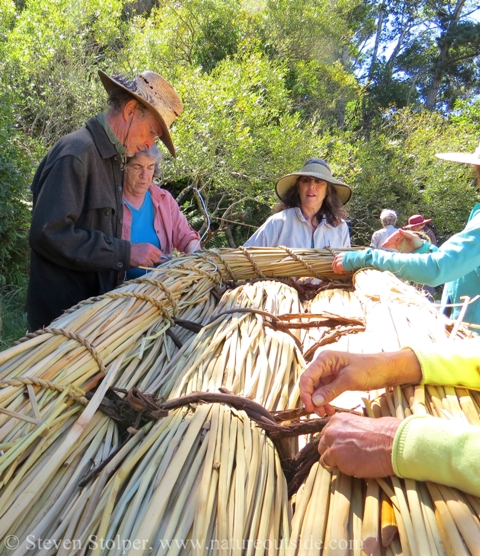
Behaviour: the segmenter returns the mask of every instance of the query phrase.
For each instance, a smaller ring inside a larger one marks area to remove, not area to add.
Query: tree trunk
[[[122,18],[125,22],[131,19],[136,15],[140,15],[146,13],[150,13],[152,9],[158,5],[158,0],[139,0],[132,2],[125,5],[122,12]]]
[[[366,86],[367,89],[372,81],[376,63],[377,63],[378,52],[385,13],[385,4],[382,3],[379,10],[375,42],[370,65]],[[362,102],[362,117],[363,127],[368,136],[368,130],[370,126],[371,112],[369,108],[367,99],[368,95],[364,95]]]
[[[235,243],[232,232],[230,226],[226,226],[224,230],[226,236],[230,247],[235,249],[237,246]]]
[[[337,124],[340,129],[344,129],[345,123],[346,94],[342,92],[340,97],[337,102],[336,107],[337,120]],[[341,59],[342,65],[347,71],[348,69],[349,58],[348,51],[348,45],[345,44],[342,49],[342,55]]]
[[[445,75],[446,65],[448,60],[451,43],[451,39],[459,20],[466,0],[458,0],[452,19],[451,19],[439,40],[440,50],[439,55],[435,63],[432,81],[432,85],[427,96],[426,107],[429,110],[434,110],[437,102],[438,93]]]
[[[405,25],[402,30],[395,46],[386,64],[386,73],[390,74],[403,45],[404,40],[408,33],[411,29],[411,19]]]
[[[372,80],[374,71],[378,56],[378,51],[382,32],[383,28],[383,23],[385,15],[385,4],[382,3],[380,7],[375,41],[368,77],[368,84]]]

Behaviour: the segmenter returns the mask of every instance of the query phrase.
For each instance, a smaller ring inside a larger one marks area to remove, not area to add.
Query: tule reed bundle
[[[207,551],[240,554],[362,554],[411,554],[476,553],[480,501],[450,488],[396,479],[367,483],[314,465],[304,485],[289,503],[279,455],[268,436],[244,412],[223,404],[190,405],[171,411],[167,417],[130,430],[126,441],[116,422],[95,410],[100,394],[89,401],[80,393],[98,387],[100,392],[109,384],[128,390],[135,386],[162,399],[174,399],[197,390],[216,391],[222,386],[235,394],[249,396],[271,411],[298,406],[298,377],[308,359],[325,346],[356,351],[390,350],[415,341],[443,341],[470,334],[441,317],[414,289],[389,274],[369,270],[357,272],[354,281],[320,293],[311,303],[301,304],[296,291],[282,282],[266,280],[266,275],[281,278],[305,276],[331,278],[331,251],[259,249],[210,251],[172,260],[165,266],[98,299],[87,300],[52,323],[51,328],[0,354],[0,407],[17,415],[0,414],[1,438],[6,465],[0,477],[0,536],[18,535],[21,546],[0,554],[25,555],[26,537],[57,540],[59,548],[27,550],[29,554],[203,554]],[[427,412],[445,418],[467,419],[479,425],[478,394],[462,389],[417,386],[363,394],[368,414],[379,416]],[[110,454],[114,457],[81,488],[78,482]],[[224,292],[226,280],[263,279]],[[67,548],[62,539],[79,540],[79,551]],[[203,327],[197,332],[184,328],[185,320]],[[134,539],[141,540],[140,546],[127,545]],[[25,383],[25,377],[44,382]],[[118,538],[126,543],[109,544]],[[422,328],[415,325],[421,315]]]

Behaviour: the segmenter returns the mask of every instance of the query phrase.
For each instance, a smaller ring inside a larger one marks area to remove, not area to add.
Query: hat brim
[[[129,89],[119,82],[99,69],[98,74],[104,87],[109,94],[117,88],[125,90],[141,103],[151,112],[152,112],[158,121],[162,129],[162,135],[160,138],[174,158],[176,157],[176,153],[167,124],[156,108],[142,97]]]
[[[443,160],[455,162],[467,164],[480,165],[480,158],[474,153],[470,153],[452,152],[450,153],[437,153],[434,155],[438,158]]]
[[[426,219],[421,222],[416,224],[412,224],[404,226],[403,229],[410,229],[417,226],[424,225],[432,221],[432,219]]]
[[[351,188],[342,182],[333,178],[326,179],[324,175],[311,172],[299,172],[295,173],[289,174],[280,179],[276,185],[276,192],[279,198],[283,201],[285,195],[290,188],[294,186],[299,176],[311,176],[325,181],[332,184],[341,200],[344,205],[350,200],[352,193]]]

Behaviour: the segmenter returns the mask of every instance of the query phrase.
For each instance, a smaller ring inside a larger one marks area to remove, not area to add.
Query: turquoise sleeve
[[[384,251],[385,250],[370,249],[345,253],[343,259],[343,266],[346,271],[353,271],[365,267],[372,267],[376,269],[389,271],[403,279],[434,286],[452,281],[465,275],[480,266],[480,213],[477,213],[469,222],[463,231],[453,236],[437,249],[430,245],[424,246],[414,253],[408,254]],[[424,253],[425,248],[429,251]]]
[[[427,480],[454,487],[476,496],[480,496],[480,475],[478,471],[480,467],[480,427],[476,427],[457,420],[451,421],[424,415],[413,415],[402,421],[395,437],[392,454],[392,463],[395,474],[400,477],[423,481]]]

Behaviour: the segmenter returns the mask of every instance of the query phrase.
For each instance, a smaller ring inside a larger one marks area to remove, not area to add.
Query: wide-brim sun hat
[[[472,153],[453,152],[441,153],[436,153],[435,156],[440,159],[448,161],[463,163],[467,164],[480,165],[480,143],[476,150]]]
[[[98,73],[104,87],[109,94],[116,88],[120,88],[128,92],[148,109],[155,117],[161,126],[163,134],[160,138],[168,149],[172,156],[176,157],[175,148],[171,138],[169,129],[176,117],[180,115],[183,109],[183,105],[177,93],[170,83],[158,74],[152,71],[144,71],[131,80],[117,73],[112,77],[100,70]]]
[[[403,227],[403,229],[410,229],[417,226],[422,225],[424,225],[432,221],[432,219],[424,219],[422,215],[413,215],[408,219],[409,224]]]
[[[290,188],[294,186],[299,176],[310,176],[327,182],[332,184],[341,200],[344,205],[350,200],[352,193],[351,188],[342,182],[333,177],[329,165],[322,159],[309,159],[298,172],[289,174],[282,177],[276,184],[276,192],[279,198],[283,201],[285,195]]]

